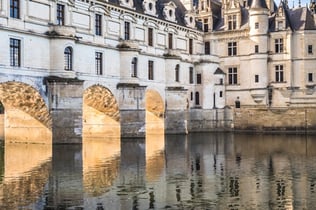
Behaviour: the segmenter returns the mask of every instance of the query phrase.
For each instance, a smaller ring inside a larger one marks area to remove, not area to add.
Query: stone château
[[[313,1],[308,7],[290,8],[286,0],[277,5],[273,1],[257,0],[202,0],[198,1],[186,0],[101,0],[0,0],[0,99],[4,107],[3,124],[5,138],[20,142],[21,134],[26,131],[36,131],[30,139],[53,136],[54,142],[77,142],[80,135],[94,137],[118,132],[124,136],[143,136],[146,129],[151,128],[157,132],[174,133],[182,133],[223,129],[244,129],[269,130],[273,129],[300,130],[312,130],[316,124],[316,95],[315,91],[316,71],[316,56],[315,49],[316,37],[315,10],[316,6]]]

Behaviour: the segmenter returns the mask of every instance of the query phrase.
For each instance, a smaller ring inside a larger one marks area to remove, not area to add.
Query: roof
[[[265,0],[252,0],[250,7],[252,9],[259,9],[261,8],[268,9],[267,5]]]
[[[214,73],[215,74],[225,74],[223,70],[219,68],[217,68]]]

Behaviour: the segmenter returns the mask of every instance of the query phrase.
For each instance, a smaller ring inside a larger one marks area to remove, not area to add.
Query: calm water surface
[[[0,151],[0,209],[90,209],[94,210],[111,209],[140,209],[255,209],[316,209],[316,136],[242,134],[204,133],[200,134],[163,136],[148,136],[144,139],[111,139],[99,141],[93,140],[84,141],[82,145],[56,145],[52,146],[20,144],[6,144],[2,143]]]

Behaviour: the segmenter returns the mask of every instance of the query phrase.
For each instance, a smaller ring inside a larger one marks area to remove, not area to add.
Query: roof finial
[[[301,0],[299,0],[299,7],[301,7]]]

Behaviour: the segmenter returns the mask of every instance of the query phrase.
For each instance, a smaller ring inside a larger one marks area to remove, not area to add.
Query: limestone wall
[[[240,109],[234,109],[234,126],[235,130],[244,130],[267,131],[286,131],[305,132],[306,130],[309,132],[316,132],[316,109],[310,108],[300,108],[278,109],[260,109],[242,108]]]

